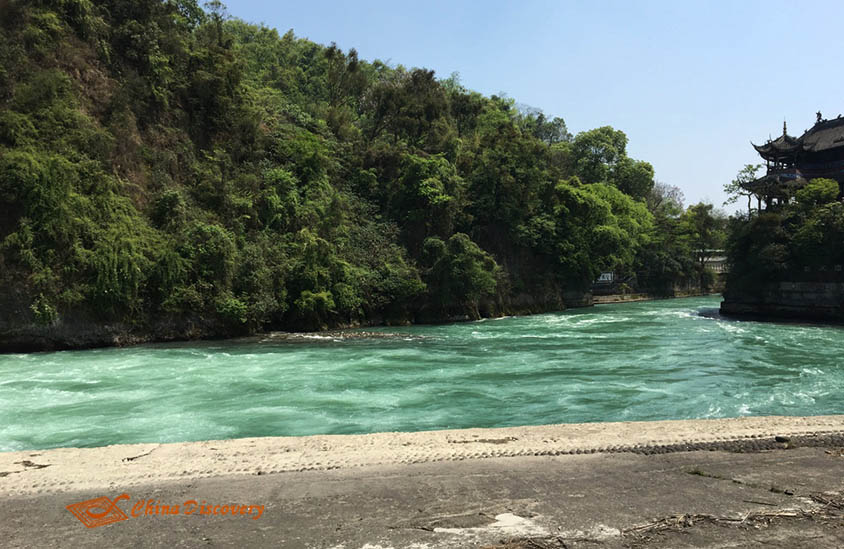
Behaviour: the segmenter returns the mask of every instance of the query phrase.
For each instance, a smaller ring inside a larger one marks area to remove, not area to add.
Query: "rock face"
[[[76,311],[57,315],[49,324],[38,323],[26,299],[0,297],[0,352],[32,352],[130,345],[145,343],[240,337],[254,333],[245,326],[227,325],[213,319],[197,315],[164,316],[138,319],[133,322],[105,322],[88,312]],[[421,323],[459,322],[504,315],[536,314],[593,305],[592,292],[549,292],[541,295],[520,294],[503,304],[487,301],[480,303],[479,307],[469,310],[462,306],[449,311],[421,310],[413,318],[397,319],[369,318],[351,322],[337,322],[321,329],[352,328],[385,324],[398,325]],[[267,330],[303,331],[302,327],[285,325],[263,327]]]
[[[766,285],[755,295],[740,295],[734,292],[726,292],[721,307],[721,314],[732,315],[844,322],[844,282],[780,282]]]
[[[130,345],[143,343],[206,338],[234,337],[245,335],[242,328],[228,326],[197,315],[159,316],[140,318],[133,321],[104,321],[93,312],[80,309],[58,313],[48,322],[39,322],[30,306],[31,298],[22,291],[7,291],[0,294],[0,352],[32,352]]]
[[[563,297],[567,308],[572,308],[591,307],[593,304],[593,294],[589,291],[569,291],[564,293]]]
[[[134,324],[123,322],[101,322],[82,314],[71,316],[58,316],[52,323],[45,325],[32,321],[0,322],[0,352],[33,352],[131,345],[152,342],[160,342],[227,337],[235,337],[244,333],[220,326],[198,317],[164,318],[142,323]]]

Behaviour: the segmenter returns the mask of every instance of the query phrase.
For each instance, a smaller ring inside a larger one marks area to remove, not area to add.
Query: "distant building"
[[[707,250],[707,252],[713,255],[707,255],[704,259],[704,267],[709,269],[716,273],[724,273],[728,272],[727,259],[724,249],[720,249],[718,250]]]
[[[763,200],[767,206],[776,202],[787,202],[798,189],[814,178],[829,178],[844,184],[844,119],[839,115],[834,119],[826,121],[818,111],[816,124],[799,137],[793,137],[787,134],[787,126],[783,123],[783,135],[774,140],[769,140],[763,145],[751,144],[765,161],[767,170],[764,176],[742,186],[757,197],[760,209]]]
[[[596,280],[595,283],[598,284],[606,284],[613,283],[615,279],[614,272],[602,272]]]
[[[597,296],[621,293],[618,282],[618,279],[616,275],[612,270],[607,272],[601,272],[597,279],[593,282],[591,290],[593,295]]]

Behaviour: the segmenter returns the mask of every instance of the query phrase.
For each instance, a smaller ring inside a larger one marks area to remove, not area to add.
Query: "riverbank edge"
[[[721,314],[750,320],[771,321],[787,321],[798,322],[807,321],[834,324],[844,324],[844,282],[835,282],[778,281],[760,284],[752,294],[726,290],[720,309]]]
[[[128,347],[145,344],[220,340],[269,335],[276,333],[294,334],[299,333],[317,334],[342,330],[372,327],[437,325],[473,321],[483,318],[499,318],[509,316],[529,316],[609,304],[711,296],[719,294],[687,292],[672,296],[654,296],[646,294],[595,296],[589,293],[587,298],[567,307],[548,303],[499,310],[492,313],[488,307],[476,318],[466,315],[449,316],[438,320],[428,319],[422,322],[389,323],[380,318],[350,322],[338,322],[317,330],[285,331],[270,328],[252,332],[222,331],[221,327],[205,322],[201,318],[173,319],[164,320],[152,327],[146,326],[140,327],[125,323],[100,323],[82,319],[45,326],[28,323],[18,328],[0,331],[0,354],[47,352],[115,347]]]
[[[792,323],[815,323],[833,325],[844,325],[844,309],[839,308],[839,310],[825,309],[810,306],[802,307],[754,303],[734,302],[725,300],[721,304],[719,310],[720,314],[726,317],[744,320],[767,322]]]
[[[828,416],[778,416],[711,419],[563,424],[556,425],[343,435],[318,435],[299,437],[270,437],[174,443],[151,443],[116,445],[96,448],[68,448],[0,452],[0,496],[24,495],[82,490],[118,489],[157,482],[202,478],[345,469],[369,466],[400,465],[510,457],[624,452],[651,454],[698,450],[748,451],[786,447],[790,444],[808,446],[831,445],[844,446],[844,415]]]
[[[43,352],[131,346],[155,343],[222,340],[279,333],[311,333],[381,326],[433,325],[509,316],[520,316],[546,313],[593,306],[591,292],[579,292],[575,294],[547,296],[539,298],[525,294],[514,296],[506,306],[486,302],[458,314],[454,312],[420,310],[415,315],[391,319],[381,316],[375,316],[345,321],[336,319],[315,329],[274,324],[265,325],[258,328],[223,324],[213,318],[199,315],[178,315],[133,321],[104,322],[86,313],[78,312],[68,315],[59,315],[49,326],[34,321],[28,311],[21,309],[16,316],[12,313],[0,319],[0,354]]]
[[[669,296],[657,296],[645,293],[617,294],[613,294],[602,296],[593,295],[593,305],[602,305],[622,303],[656,301],[697,297],[709,297],[720,296],[722,292],[684,292]]]

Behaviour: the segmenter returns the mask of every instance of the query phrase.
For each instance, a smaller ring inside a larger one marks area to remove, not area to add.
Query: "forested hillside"
[[[233,335],[271,328],[302,330],[370,322],[394,323],[557,309],[576,304],[602,269],[638,275],[644,288],[667,294],[676,282],[694,276],[695,212],[684,213],[675,189],[654,183],[652,165],[627,157],[625,133],[606,126],[572,136],[562,119],[518,107],[513,100],[471,92],[454,76],[444,79],[430,71],[361,60],[354,50],[342,51],[231,18],[218,1],[201,8],[194,0],[0,0],[0,344],[22,347],[29,337],[33,347],[92,344],[124,332],[151,339]],[[100,328],[90,341],[73,340],[73,332]]]

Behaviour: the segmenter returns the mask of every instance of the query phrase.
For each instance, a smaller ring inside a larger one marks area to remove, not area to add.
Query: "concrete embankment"
[[[649,301],[669,299],[693,297],[713,296],[720,295],[719,293],[687,292],[679,292],[672,296],[656,296],[645,293],[615,294],[603,295],[597,295],[593,296],[593,304],[597,305],[602,304],[607,304],[633,302]]]
[[[815,416],[588,424],[363,435],[268,438],[171,444],[124,445],[99,448],[0,453],[0,537],[13,546],[228,546],[381,548],[394,547],[623,547],[750,546],[768,544],[800,548],[810,537],[812,547],[840,547],[844,538],[844,416]],[[65,507],[108,496],[127,518],[97,528],[87,528]],[[191,502],[210,512],[185,514]],[[176,513],[162,514],[162,506],[181,507]],[[222,514],[222,508],[248,511]]]

